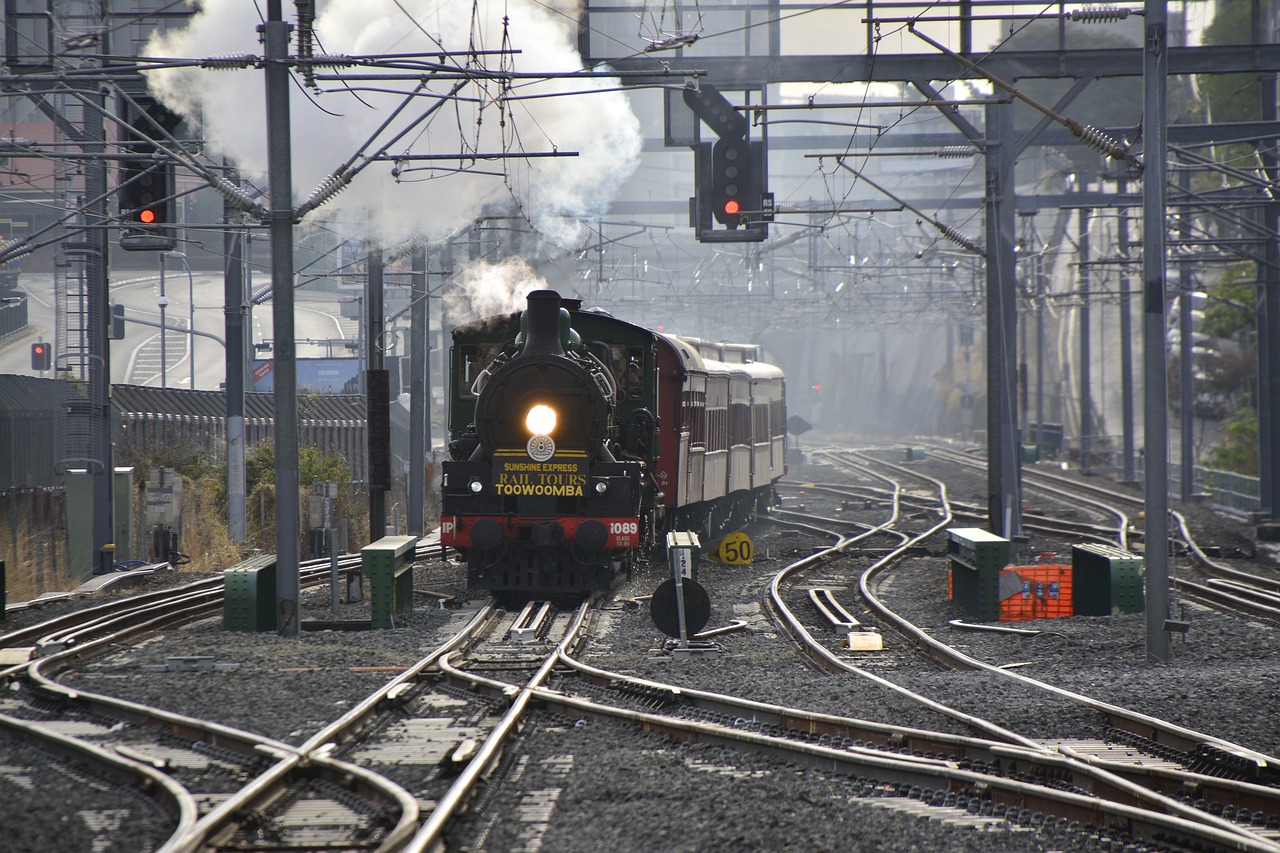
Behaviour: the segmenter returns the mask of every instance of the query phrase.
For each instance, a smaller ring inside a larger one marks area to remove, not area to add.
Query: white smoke
[[[526,307],[526,297],[531,291],[548,288],[547,282],[521,257],[512,257],[497,263],[480,260],[471,263],[453,278],[451,288],[446,292],[447,308],[450,324],[461,324],[473,320],[520,311]]]
[[[345,191],[319,209],[324,216],[340,218],[345,234],[374,238],[386,246],[415,235],[438,238],[476,217],[486,205],[494,202],[521,210],[546,241],[568,248],[584,234],[583,222],[599,217],[638,163],[641,141],[639,124],[622,92],[602,90],[618,86],[617,79],[515,80],[507,96],[590,93],[507,101],[498,81],[472,82],[388,149],[388,154],[579,152],[579,157],[399,163],[376,162],[357,175]],[[582,70],[572,43],[572,19],[527,0],[480,0],[475,4],[434,0],[321,0],[315,25],[315,54],[362,56],[512,48],[517,55],[480,57],[477,62],[492,71],[504,66],[520,72],[556,73]],[[425,70],[419,94],[370,145],[369,138],[418,85],[418,81],[360,81],[360,76],[387,69],[340,68],[347,81],[318,81],[324,92],[305,95],[300,84],[290,89],[295,207],[356,152],[375,153],[447,94],[455,80],[431,80]],[[148,73],[151,91],[169,107],[199,122],[211,156],[225,156],[264,187],[266,174],[265,83],[260,69],[221,71],[181,67]],[[206,0],[187,28],[157,36],[144,52],[153,57],[205,58],[222,54],[263,54],[256,30],[258,20],[241,0]],[[474,171],[470,174],[426,169],[426,165]]]

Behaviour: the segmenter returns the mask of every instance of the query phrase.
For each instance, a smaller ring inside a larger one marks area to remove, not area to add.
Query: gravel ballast
[[[506,772],[519,783],[494,788],[475,817],[457,831],[454,845],[496,850],[967,850],[1036,851],[1086,849],[1087,838],[999,823],[984,827],[915,817],[856,796],[856,789],[822,774],[706,746],[685,746],[608,723],[567,720],[543,713],[522,737],[519,758]],[[1185,637],[1176,636],[1167,664],[1146,659],[1144,614],[1042,620],[1018,625],[1043,630],[1036,637],[955,632],[947,622],[965,616],[946,598],[946,547],[940,540],[894,569],[885,602],[928,632],[991,664],[1016,666],[1020,674],[1176,722],[1270,755],[1280,755],[1280,639],[1274,627],[1182,602],[1181,614],[1192,625]],[[470,611],[442,609],[420,596],[417,609],[390,631],[306,631],[297,639],[224,631],[217,618],[187,626],[82,667],[69,682],[85,690],[116,695],[299,743],[392,675],[386,669],[416,661],[462,625]],[[681,660],[653,652],[665,642],[645,606],[626,602],[650,594],[667,573],[665,566],[643,566],[617,591],[581,656],[593,666],[658,681],[814,711],[928,729],[959,730],[955,723],[857,675],[832,676],[807,667],[764,608],[767,579],[789,561],[819,544],[764,525],[754,528],[757,560],[746,568],[704,562],[699,578],[713,602],[709,629],[742,619],[746,629],[717,637],[717,658]],[[866,670],[971,714],[990,716],[1027,737],[1053,737],[1069,725],[1078,735],[1102,733],[1095,714],[1072,707],[1060,708],[1032,692],[1006,689],[993,674],[948,672],[922,659],[881,669],[869,652]],[[414,585],[466,598],[459,565],[436,560],[416,568]],[[985,479],[930,460],[920,470],[947,478],[957,500],[984,501]],[[538,830],[510,817],[528,788],[554,792],[550,821]],[[1256,550],[1249,529],[1196,508],[1196,523],[1213,525],[1218,544]],[[202,672],[154,672],[148,669],[178,655],[210,655],[224,668]],[[827,567],[822,581],[848,606],[855,601],[856,578]],[[823,465],[792,471],[792,481],[836,482],[843,475]],[[303,593],[309,617],[327,616],[328,591]],[[1070,543],[1032,541],[1026,553],[1062,548]],[[10,774],[0,773],[0,796],[16,785]],[[14,845],[0,832],[0,851],[39,849]],[[1260,570],[1275,571],[1266,554],[1257,558]],[[820,500],[810,495],[806,507],[821,512]]]

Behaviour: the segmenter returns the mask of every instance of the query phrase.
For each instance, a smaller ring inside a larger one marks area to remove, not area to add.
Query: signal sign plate
[[[736,532],[725,537],[716,548],[715,556],[718,561],[730,565],[748,565],[752,563],[754,554],[753,543],[747,534],[740,532]]]
[[[680,638],[679,606],[677,601],[675,582],[674,578],[667,578],[655,590],[650,601],[651,617],[656,627],[669,637]],[[685,618],[685,636],[690,639],[705,627],[710,617],[710,602],[708,594],[701,585],[689,578],[682,578],[682,587]]]

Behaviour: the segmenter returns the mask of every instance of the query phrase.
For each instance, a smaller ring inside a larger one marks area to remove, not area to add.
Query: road
[[[112,384],[132,384],[159,387],[218,389],[226,379],[224,289],[222,274],[169,269],[164,277],[164,332],[161,328],[161,274],[131,271],[114,278],[110,287],[111,301],[125,307],[125,338],[109,342]],[[0,343],[0,374],[40,375],[30,367],[30,344],[38,340],[55,341],[54,282],[53,274],[24,274],[20,283],[28,295],[28,330]],[[295,338],[299,341],[354,341],[358,334],[358,320],[343,317],[340,294],[297,292],[295,306]],[[250,317],[254,343],[272,340],[272,306],[268,303],[253,308]],[[298,358],[317,358],[355,356],[341,347],[316,343],[298,343]],[[251,357],[266,358],[270,354],[254,352]],[[193,319],[196,336],[187,333]],[[62,341],[54,355],[61,355]]]

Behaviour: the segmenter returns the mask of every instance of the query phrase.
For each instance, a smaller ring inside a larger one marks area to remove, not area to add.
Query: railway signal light
[[[750,123],[714,86],[704,83],[697,89],[689,87],[684,90],[684,102],[698,118],[716,132],[718,139],[713,143],[693,142],[695,195],[690,200],[690,222],[700,242],[760,242],[767,236],[767,223],[773,221],[773,196],[766,192],[767,168],[763,143],[746,139]],[[716,223],[727,227],[718,230]]]
[[[157,144],[177,128],[182,119],[151,99],[136,98],[136,107],[128,104],[125,119],[129,129],[122,131],[122,147],[130,156],[121,162],[118,198],[121,219],[127,224],[120,242],[121,248],[128,250],[163,251],[172,249],[175,244],[173,225],[176,221],[175,178],[174,164]]]
[[[745,136],[749,128],[748,120],[743,114],[737,111],[716,87],[703,81],[696,90],[690,85],[683,90],[683,97],[686,105],[703,121],[714,130],[718,137],[740,139]]]
[[[36,342],[31,345],[31,364],[32,370],[39,371],[45,371],[51,369],[52,363],[52,356],[51,345],[45,342]]]
[[[712,151],[712,214],[717,221],[732,228],[738,227],[744,200],[748,194],[748,186],[753,180],[749,142],[743,139],[729,139],[721,138],[714,143]]]
[[[170,251],[176,244],[171,227],[175,220],[174,179],[173,163],[149,159],[123,160],[119,196],[122,219],[129,225],[121,240],[121,247],[130,250]]]

